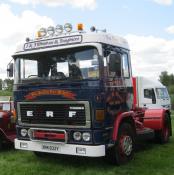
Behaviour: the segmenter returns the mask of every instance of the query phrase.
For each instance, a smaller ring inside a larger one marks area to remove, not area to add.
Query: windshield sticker
[[[31,50],[44,48],[53,47],[64,45],[74,44],[81,43],[82,41],[82,36],[80,35],[75,35],[77,36],[72,36],[66,37],[56,38],[52,39],[42,40],[31,42],[26,43],[24,44],[24,48],[25,52],[27,50]]]
[[[31,100],[35,99],[40,96],[49,95],[59,95],[64,97],[68,99],[75,100],[75,98],[76,94],[72,93],[71,91],[63,90],[54,90],[42,89],[44,90],[40,90],[31,92],[25,96],[26,101],[27,100]]]

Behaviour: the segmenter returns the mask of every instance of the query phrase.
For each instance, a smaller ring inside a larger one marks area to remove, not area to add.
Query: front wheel
[[[116,142],[115,143],[114,147],[113,147],[107,151],[107,156],[106,154],[107,159],[110,162],[114,164],[120,165],[125,164],[130,161],[133,157],[134,153],[135,141],[135,134],[132,125],[128,123],[123,123],[120,127],[118,133],[118,138]]]

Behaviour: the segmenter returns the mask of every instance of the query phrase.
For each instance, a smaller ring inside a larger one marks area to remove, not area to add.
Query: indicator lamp
[[[82,23],[79,23],[77,26],[78,31],[83,31],[83,27],[84,28]]]

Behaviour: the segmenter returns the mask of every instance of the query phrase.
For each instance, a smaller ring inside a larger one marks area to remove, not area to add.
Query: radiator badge
[[[26,101],[27,100],[31,100],[35,99],[40,96],[51,95],[56,95],[63,96],[63,97],[68,99],[75,100],[76,94],[72,93],[71,91],[63,90],[52,90],[42,89],[44,90],[40,90],[31,92],[25,96]]]

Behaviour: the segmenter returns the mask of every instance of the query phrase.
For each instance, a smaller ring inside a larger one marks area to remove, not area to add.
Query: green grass
[[[126,165],[119,167],[107,164],[102,158],[92,159],[94,158],[87,158],[68,156],[48,156],[44,158],[39,158],[35,156],[32,152],[14,150],[13,148],[7,148],[0,152],[0,175],[61,175],[95,175],[152,175],[174,175],[174,138],[171,136],[170,142],[165,145],[160,145],[152,143],[142,143],[137,151],[133,160]],[[172,121],[174,129],[174,115]]]

